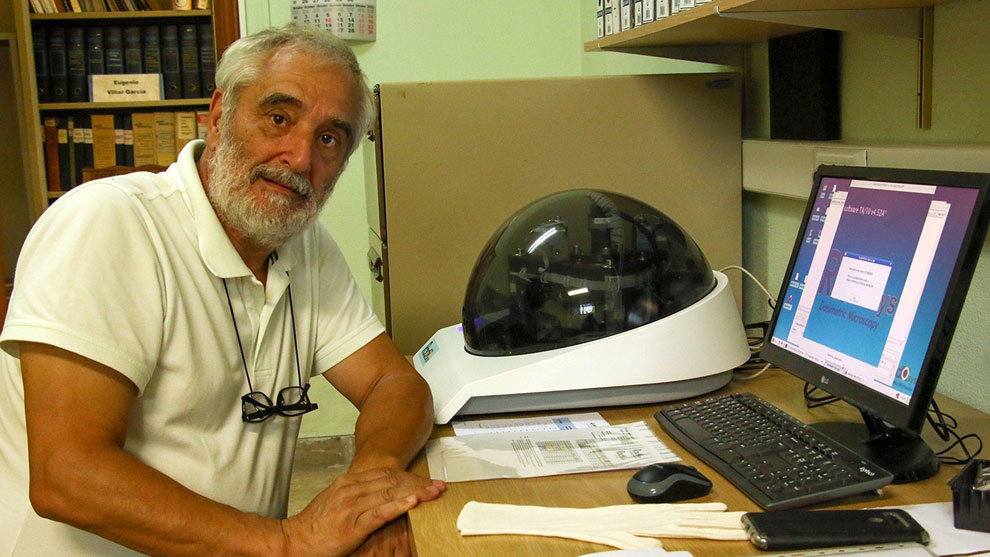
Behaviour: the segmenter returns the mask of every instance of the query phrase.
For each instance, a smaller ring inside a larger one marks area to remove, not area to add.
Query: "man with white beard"
[[[90,182],[65,195],[39,219],[21,251],[10,308],[0,343],[0,555],[149,554],[333,555],[380,552],[404,554],[410,550],[401,516],[413,505],[438,497],[446,486],[403,471],[429,434],[433,416],[429,389],[394,346],[361,297],[335,243],[315,219],[373,116],[372,97],[352,51],[340,41],[314,27],[289,26],[242,38],[227,50],[218,66],[206,140],[187,143],[174,164],[161,174],[138,173]],[[321,374],[360,410],[355,432],[356,453],[349,469],[296,516],[286,517],[289,476],[301,415],[315,408],[308,395],[310,376]]]

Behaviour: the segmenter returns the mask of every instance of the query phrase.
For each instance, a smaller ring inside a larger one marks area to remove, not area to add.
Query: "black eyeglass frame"
[[[224,288],[242,362],[243,367],[248,384],[249,392],[241,397],[242,421],[246,423],[260,423],[277,414],[286,417],[300,416],[317,409],[318,405],[310,401],[308,394],[310,383],[303,384],[300,367],[291,289],[291,284],[287,286],[287,290],[293,339],[293,345],[297,372],[298,386],[289,386],[279,390],[274,406],[270,397],[264,393],[253,389],[239,332],[226,280],[222,278]],[[297,390],[302,390],[298,401],[293,403],[286,403],[287,394]],[[273,262],[278,257],[274,252],[271,257]]]
[[[242,405],[242,421],[250,423],[263,422],[275,414],[287,417],[299,416],[318,408],[317,404],[310,401],[308,395],[309,385],[300,386],[289,386],[280,390],[274,405],[269,397],[265,393],[258,391],[249,392],[241,397]],[[301,391],[297,402],[286,404],[287,394],[297,390]]]

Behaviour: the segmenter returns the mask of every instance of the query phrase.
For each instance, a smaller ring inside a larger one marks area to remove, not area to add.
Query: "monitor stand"
[[[888,425],[881,420],[863,411],[864,423],[848,422],[825,422],[808,424],[811,428],[824,434],[845,446],[869,461],[892,473],[894,484],[909,483],[926,479],[935,475],[939,468],[939,461],[931,448],[919,437]]]

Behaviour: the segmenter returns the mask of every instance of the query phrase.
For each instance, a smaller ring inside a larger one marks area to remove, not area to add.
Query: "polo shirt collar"
[[[193,140],[186,144],[180,152],[175,163],[166,172],[180,184],[184,199],[192,215],[197,236],[200,255],[208,269],[219,278],[232,278],[253,275],[235,248],[223,228],[204,190],[197,167],[197,162],[205,147],[205,140]],[[278,260],[273,266],[285,271],[289,271],[297,259],[297,252],[300,247],[300,235],[296,235],[278,249]]]

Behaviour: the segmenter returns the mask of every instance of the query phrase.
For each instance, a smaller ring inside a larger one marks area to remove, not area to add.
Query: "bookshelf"
[[[919,43],[918,97],[917,126],[923,129],[931,128],[933,55],[933,7],[952,0],[715,0],[661,19],[584,43],[585,52],[606,51],[631,53],[743,67],[741,50],[737,47],[818,28],[846,31],[858,31],[917,39]]]
[[[13,2],[13,20],[19,61],[18,108],[21,139],[20,146],[25,167],[28,222],[36,220],[52,201],[64,194],[82,176],[81,167],[77,167],[73,158],[73,173],[67,185],[63,176],[57,191],[53,191],[49,183],[46,165],[45,130],[44,119],[65,120],[93,115],[129,116],[138,113],[160,113],[205,111],[210,103],[208,94],[194,96],[190,98],[171,98],[159,101],[121,102],[43,102],[39,97],[33,36],[35,30],[80,27],[87,31],[92,28],[139,26],[143,29],[154,27],[208,24],[213,34],[213,51],[216,59],[239,34],[238,9],[236,0],[215,0],[209,10],[171,10],[41,14],[31,13],[26,0]]]
[[[902,21],[917,20],[912,17],[902,18],[902,9],[931,7],[951,0],[716,0],[656,21],[585,43],[584,51],[627,51],[649,54],[638,49],[695,46],[740,45],[764,41],[771,38],[797,33],[816,27],[832,28],[859,25],[882,32],[891,32],[897,34],[912,33],[918,37],[918,29],[903,31],[894,28]]]

